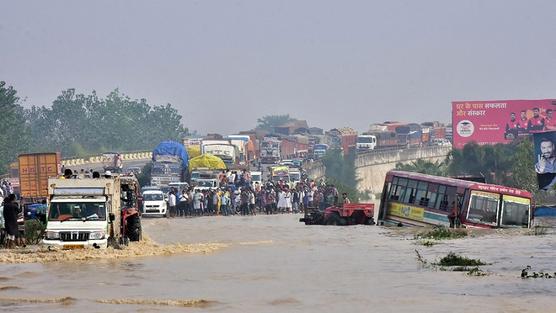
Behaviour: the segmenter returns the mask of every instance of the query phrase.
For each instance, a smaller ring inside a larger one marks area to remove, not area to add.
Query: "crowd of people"
[[[237,184],[230,185],[229,177],[220,180],[221,184],[218,188],[202,189],[192,187],[181,190],[172,189],[169,194],[168,203],[170,217],[213,215],[221,215],[225,216],[236,215],[272,214],[285,213],[300,213],[307,207],[317,207],[322,210],[329,206],[350,202],[345,192],[340,200],[337,188],[333,185],[326,185],[323,181],[319,182],[312,180],[305,179],[294,185],[289,184],[280,179],[277,183],[269,182],[261,184],[251,182],[248,177],[248,172],[242,172],[237,179]]]

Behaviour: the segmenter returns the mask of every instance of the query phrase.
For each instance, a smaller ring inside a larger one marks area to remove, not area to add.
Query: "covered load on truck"
[[[204,168],[212,170],[217,169],[223,170],[221,169],[226,169],[226,165],[222,159],[217,156],[210,154],[206,153],[196,157],[192,158],[189,162],[189,169],[192,171],[196,169]]]
[[[155,186],[166,187],[173,182],[183,182],[185,179],[185,174],[188,168],[189,157],[188,153],[183,144],[173,141],[162,141],[153,151],[152,160],[151,181],[151,185]]]

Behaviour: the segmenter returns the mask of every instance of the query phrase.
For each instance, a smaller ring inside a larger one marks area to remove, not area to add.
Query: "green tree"
[[[69,89],[64,91],[53,103],[52,107],[32,107],[26,115],[32,127],[34,150],[54,150],[61,151],[64,157],[78,156],[109,151],[151,150],[162,140],[173,140],[180,141],[187,134],[187,130],[181,123],[182,116],[170,104],[150,106],[145,99],[135,100],[121,93],[116,89],[105,98],[99,98],[94,91],[88,95],[76,93],[74,89]]]
[[[28,151],[31,139],[30,136],[29,126],[25,119],[24,111],[23,107],[19,104],[19,98],[15,89],[11,86],[6,86],[5,81],[0,81],[0,123],[1,127],[0,136],[0,173],[5,173],[8,167],[9,163],[15,161],[19,154]]]
[[[466,144],[462,150],[453,150],[449,156],[448,167],[448,174],[452,176],[473,175],[473,176],[484,175],[487,183],[491,183],[509,186],[527,190],[531,192],[538,190],[536,175],[532,166],[535,162],[533,152],[533,145],[529,138],[527,138],[508,144],[501,144],[480,146],[475,143]]]
[[[355,153],[351,152],[344,156],[342,150],[338,149],[329,149],[322,160],[326,169],[325,174],[327,183],[335,185],[340,193],[347,192],[349,197],[353,201],[357,201],[360,197],[357,191],[357,185],[358,181],[356,174],[354,162],[355,158]]]
[[[288,122],[294,121],[295,119],[291,117],[290,117],[289,113],[284,115],[270,115],[264,116],[261,118],[257,119],[257,124],[256,128],[264,130],[270,131],[275,127],[282,125]]]
[[[396,169],[400,170],[420,173],[438,176],[447,176],[447,164],[443,161],[438,161],[432,162],[420,159],[419,160],[406,164],[400,163],[396,164]]]

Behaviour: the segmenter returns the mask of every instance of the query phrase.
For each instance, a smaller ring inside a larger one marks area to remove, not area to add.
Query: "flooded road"
[[[444,241],[431,247],[421,246],[405,231],[374,226],[335,227],[331,226],[306,226],[298,221],[299,215],[207,217],[191,219],[143,219],[144,229],[154,241],[163,244],[177,244],[218,243],[218,249],[157,256],[82,261],[0,265],[0,311],[43,312],[298,312],[556,312],[556,279],[520,279],[521,269],[528,265],[537,271],[556,272],[556,236],[530,236],[521,231],[495,231],[475,237]],[[431,263],[452,251],[490,263],[482,269],[490,275],[480,277],[469,276],[462,272],[443,271],[425,266],[417,260],[415,249]]]

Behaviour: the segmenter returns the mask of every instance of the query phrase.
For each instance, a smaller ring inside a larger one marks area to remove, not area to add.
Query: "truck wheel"
[[[141,237],[141,224],[139,216],[137,214],[130,216],[126,219],[127,224],[126,231],[126,237],[128,237],[130,242],[131,241],[139,241]]]
[[[341,217],[336,213],[334,213],[330,215],[326,221],[325,225],[342,225]]]

